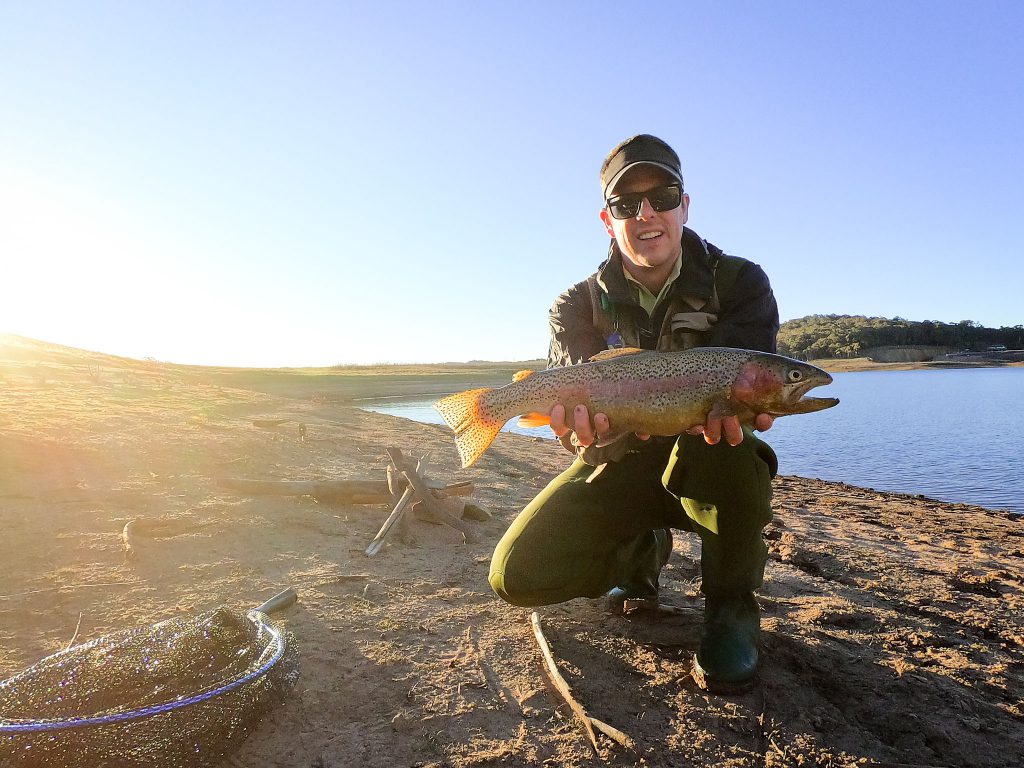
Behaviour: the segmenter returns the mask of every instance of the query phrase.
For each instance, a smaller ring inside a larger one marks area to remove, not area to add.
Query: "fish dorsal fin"
[[[529,376],[534,374],[536,372],[533,370],[522,370],[515,373],[512,378],[512,382],[517,382],[521,381]]]
[[[604,350],[597,353],[589,359],[593,362],[617,358],[622,356],[631,355],[648,352],[651,350],[644,350],[639,348],[628,347],[624,348],[617,348]]]

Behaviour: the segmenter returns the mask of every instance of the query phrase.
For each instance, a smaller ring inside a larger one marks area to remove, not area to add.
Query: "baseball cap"
[[[606,199],[623,175],[635,166],[645,164],[655,166],[669,173],[683,184],[680,159],[674,150],[662,140],[649,134],[640,134],[627,139],[616,146],[606,158],[601,169],[601,182],[603,194]]]

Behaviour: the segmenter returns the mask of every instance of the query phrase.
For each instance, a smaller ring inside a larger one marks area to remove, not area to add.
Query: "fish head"
[[[811,389],[832,383],[832,376],[827,372],[811,364],[779,355],[764,353],[755,353],[740,368],[732,386],[732,399],[749,409],[753,413],[765,413],[775,416],[814,412],[832,407],[839,403],[838,398],[817,398],[805,396]]]

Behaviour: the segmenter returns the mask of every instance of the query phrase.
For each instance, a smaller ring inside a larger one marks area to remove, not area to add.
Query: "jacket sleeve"
[[[606,348],[606,342],[593,324],[593,312],[587,280],[572,287],[557,298],[549,311],[550,342],[548,360],[548,368],[585,363],[594,355]]]
[[[726,346],[775,353],[779,323],[778,307],[767,276],[763,269],[755,263],[749,262],[740,270],[732,287],[723,301],[717,323],[713,327],[706,342],[707,346]]]

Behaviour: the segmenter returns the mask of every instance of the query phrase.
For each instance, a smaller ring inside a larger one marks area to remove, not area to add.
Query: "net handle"
[[[294,604],[297,600],[297,595],[293,588],[289,587],[271,598],[259,606],[254,609],[267,615],[282,610]]]

